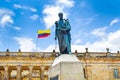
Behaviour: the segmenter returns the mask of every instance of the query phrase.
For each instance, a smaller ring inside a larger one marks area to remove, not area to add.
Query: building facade
[[[9,52],[9,50],[5,51],[7,52],[0,52],[0,80],[48,80],[48,72],[49,68],[53,62],[56,57],[57,57],[58,53],[54,51],[52,52],[21,52],[20,50],[17,52]],[[120,80],[120,55],[119,51],[115,53],[110,53],[108,48],[106,52],[89,52],[87,47],[85,52],[78,52],[76,51],[72,54],[75,54],[78,58],[82,64],[83,68],[84,74],[83,73],[85,79],[83,80]]]

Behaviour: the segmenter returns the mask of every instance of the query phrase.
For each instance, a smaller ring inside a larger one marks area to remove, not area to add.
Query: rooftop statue
[[[71,54],[71,34],[70,33],[71,27],[69,22],[68,19],[63,19],[63,13],[60,12],[58,15],[59,16],[59,20],[55,22],[55,41],[57,38],[58,41],[60,54]]]

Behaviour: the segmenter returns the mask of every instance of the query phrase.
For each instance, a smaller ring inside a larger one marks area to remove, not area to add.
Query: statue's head
[[[63,13],[61,12],[59,13],[58,14],[59,18],[62,19],[63,19]]]

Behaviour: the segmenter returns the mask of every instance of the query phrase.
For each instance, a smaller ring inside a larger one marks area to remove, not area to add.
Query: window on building
[[[119,74],[118,69],[114,69],[114,78],[119,78]]]

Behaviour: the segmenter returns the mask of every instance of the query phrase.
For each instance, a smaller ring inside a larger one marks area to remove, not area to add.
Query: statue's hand
[[[65,29],[62,29],[62,33],[65,34],[67,33]]]
[[[57,20],[55,23],[56,26],[58,26]]]
[[[57,39],[55,36],[55,41]]]

